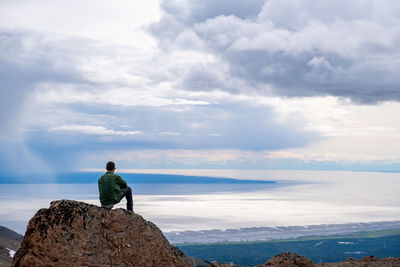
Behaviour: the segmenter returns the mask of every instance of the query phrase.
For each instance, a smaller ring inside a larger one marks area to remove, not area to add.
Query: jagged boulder
[[[233,265],[225,263],[221,263],[213,262],[212,264],[211,262],[211,267],[230,267]]]
[[[20,248],[14,256],[12,266],[139,266],[160,266],[164,267],[191,266],[191,261],[177,248],[171,245],[155,225],[136,214],[123,209],[109,210],[85,203],[68,200],[60,200],[51,203],[50,208],[39,210],[29,222],[26,233]]]
[[[357,261],[354,260],[356,259],[350,258],[345,261],[346,262],[329,263],[325,263],[317,264],[318,267],[399,267],[400,265],[400,258],[396,258],[390,257],[379,259],[377,257],[373,256],[367,256],[363,258],[362,258]]]
[[[309,259],[303,256],[301,256],[295,253],[289,252],[285,252],[280,254],[279,254],[272,258],[262,265],[260,266],[265,267],[315,267],[315,264]]]
[[[374,262],[378,261],[378,258],[374,256],[365,256],[365,257],[360,259],[360,260],[357,261],[359,262]]]

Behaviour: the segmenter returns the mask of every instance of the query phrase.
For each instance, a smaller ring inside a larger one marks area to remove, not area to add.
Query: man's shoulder
[[[120,178],[122,177],[117,174],[111,172],[107,172],[103,174],[99,179],[99,180],[106,177],[111,177]]]
[[[105,175],[103,173],[103,175],[99,177],[98,181],[99,183],[103,180]]]
[[[110,177],[114,174],[107,172],[100,176],[101,177],[97,180],[101,181],[99,180],[104,180],[105,178]]]
[[[110,174],[112,177],[121,178],[121,176],[115,173],[110,173]]]
[[[105,172],[107,173],[102,174],[100,177],[100,179],[109,175],[109,173]]]
[[[119,175],[117,174],[113,174],[116,175],[114,177],[118,179],[122,179],[123,178]]]

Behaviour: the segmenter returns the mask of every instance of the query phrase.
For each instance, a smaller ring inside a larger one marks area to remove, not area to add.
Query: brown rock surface
[[[211,267],[231,267],[231,265],[226,263],[221,263],[213,262],[212,264],[211,262]]]
[[[81,202],[65,200],[51,202],[50,208],[39,210],[30,221],[23,241],[13,260],[12,266],[137,266],[157,266],[168,267],[191,266],[191,261],[177,248],[171,245],[156,226],[152,223],[144,220],[141,216],[123,209],[109,210]]]
[[[274,257],[262,265],[260,267],[267,267],[265,266],[274,267],[299,267],[297,266],[306,267],[313,267],[311,266],[320,267],[400,267],[400,258],[391,258],[393,257],[379,259],[373,256],[367,256],[357,261],[355,261],[352,257],[343,262],[331,263],[327,263],[313,264],[311,260],[307,258],[294,253],[288,252],[284,252]]]
[[[273,267],[314,267],[315,265],[311,260],[307,258],[291,252],[284,252],[272,258],[262,265],[260,266],[264,267],[268,267],[266,266]]]
[[[374,262],[378,260],[375,256],[365,256],[365,257],[360,259],[360,260],[357,261],[359,262]]]
[[[353,259],[349,259],[344,262],[332,263],[325,263],[317,264],[317,266],[322,267],[400,267],[400,258],[391,258],[393,257],[379,259],[373,256],[367,256],[357,261]]]

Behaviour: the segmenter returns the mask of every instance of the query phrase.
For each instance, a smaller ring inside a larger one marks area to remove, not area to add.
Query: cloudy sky
[[[400,74],[400,2],[395,0],[207,0],[199,1],[179,0],[157,1],[96,0],[74,1],[48,0],[0,0],[0,156],[6,173],[52,172],[103,167],[105,160],[116,160],[119,168],[214,168],[400,170]]]

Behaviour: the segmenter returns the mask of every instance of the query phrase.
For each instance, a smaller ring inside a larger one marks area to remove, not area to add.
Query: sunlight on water
[[[164,231],[171,231],[236,228],[262,226],[281,226],[338,223],[400,220],[400,190],[400,173],[380,173],[325,171],[296,171],[198,170],[175,170],[175,174],[200,175],[207,175],[215,177],[227,177],[243,179],[253,179],[274,180],[279,183],[272,185],[260,185],[248,187],[241,185],[236,186],[220,184],[201,185],[201,190],[196,191],[196,185],[147,185],[132,185],[134,192],[134,210],[145,218],[152,221]],[[98,205],[97,184],[74,184],[24,185],[1,185],[0,194],[1,203],[0,212],[0,224],[23,233],[28,221],[39,208],[47,208],[52,200],[61,199],[75,199]],[[125,207],[124,200],[115,207]],[[170,170],[163,173],[174,172]],[[158,190],[154,191],[155,186]]]

